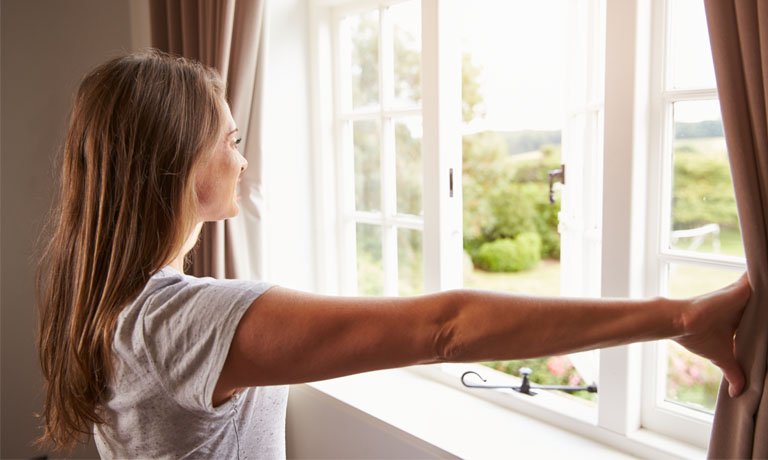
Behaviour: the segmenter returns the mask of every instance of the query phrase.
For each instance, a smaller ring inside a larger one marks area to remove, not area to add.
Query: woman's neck
[[[168,265],[172,267],[181,273],[184,273],[184,261],[187,254],[195,245],[198,239],[202,226],[203,222],[199,222],[193,229],[191,233],[187,237],[181,251]]]

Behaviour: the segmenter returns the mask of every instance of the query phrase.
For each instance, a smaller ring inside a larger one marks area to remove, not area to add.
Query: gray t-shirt
[[[113,378],[101,413],[106,423],[94,426],[95,443],[102,458],[154,458],[259,459],[285,458],[285,418],[288,386],[249,387],[218,407],[212,407],[212,394],[225,360],[236,328],[242,316],[254,300],[272,286],[268,282],[220,280],[187,276],[167,266],[151,278],[139,296],[119,314],[113,345]]]

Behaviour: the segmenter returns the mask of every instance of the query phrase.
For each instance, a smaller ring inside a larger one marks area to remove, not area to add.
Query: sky
[[[461,4],[460,23],[463,51],[471,53],[474,63],[483,69],[481,80],[486,107],[486,118],[469,129],[474,132],[485,129],[506,130],[535,129],[561,129],[565,114],[566,80],[572,72],[566,65],[573,42],[568,36],[569,4],[576,2],[584,4],[586,0],[463,0]],[[702,0],[673,0],[671,9],[673,20],[672,28],[671,82],[675,87],[694,86],[715,86]],[[676,109],[676,121],[697,121],[719,117],[719,109],[716,103],[695,105],[685,104]]]

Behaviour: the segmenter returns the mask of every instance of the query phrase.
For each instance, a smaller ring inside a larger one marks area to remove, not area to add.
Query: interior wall
[[[345,404],[306,385],[295,385],[291,387],[288,403],[286,427],[287,432],[286,455],[288,459],[423,459],[454,458],[451,454],[429,445],[412,435],[390,426],[372,416]]]
[[[263,117],[263,166],[266,213],[265,220],[265,275],[270,281],[296,289],[313,291],[315,287],[314,266],[313,212],[309,96],[308,15],[307,0],[281,0],[267,2],[268,29]]]
[[[0,458],[31,458],[44,454],[29,445],[40,433],[38,420],[32,415],[42,408],[42,382],[35,350],[36,318],[34,295],[34,256],[35,240],[51,202],[54,190],[53,156],[61,143],[75,89],[80,79],[88,70],[112,56],[131,49],[130,0],[1,0],[0,7],[0,256],[0,367],[1,412],[0,423]],[[95,457],[97,452],[90,446],[73,453],[70,457]]]

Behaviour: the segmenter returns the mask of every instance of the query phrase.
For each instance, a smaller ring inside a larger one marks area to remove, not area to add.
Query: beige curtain
[[[723,384],[718,400],[709,452],[709,458],[768,458],[768,381],[766,377],[768,342],[768,218],[768,3],[764,0],[705,0],[706,11],[726,138],[730,159],[743,238],[746,250],[748,270],[753,292],[737,334],[736,352],[747,378],[745,393],[734,399],[729,398]]]
[[[150,0],[151,35],[153,48],[197,60],[218,70],[226,81],[228,101],[235,121],[243,136],[242,151],[249,163],[241,184],[241,211],[238,217],[226,221],[206,223],[203,227],[198,245],[192,254],[188,273],[197,276],[212,276],[218,278],[263,278],[262,252],[262,226],[261,109],[266,29],[266,0]]]

